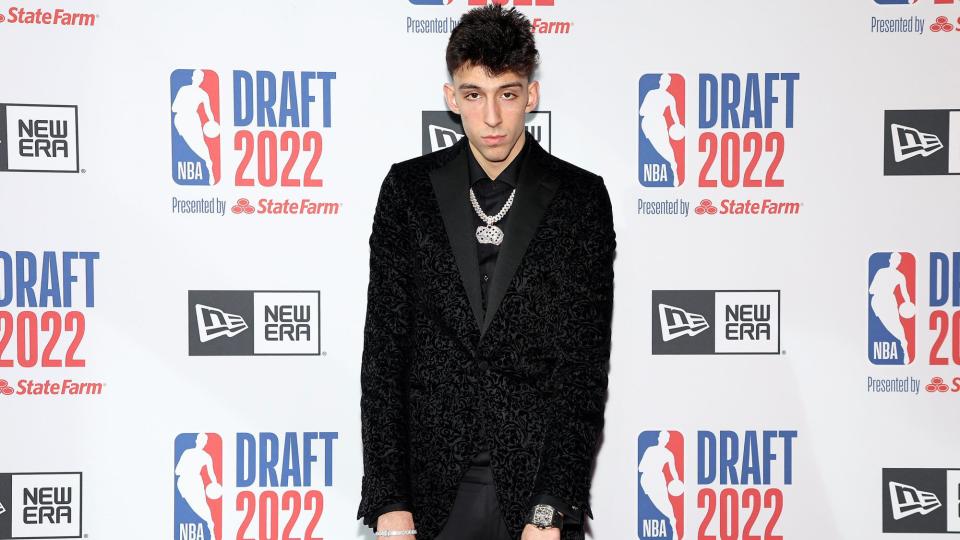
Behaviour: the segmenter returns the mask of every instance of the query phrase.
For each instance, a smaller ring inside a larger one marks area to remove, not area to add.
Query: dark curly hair
[[[511,71],[529,78],[539,64],[539,57],[529,19],[514,8],[506,10],[500,5],[494,4],[466,11],[462,16],[459,23],[451,33],[446,52],[447,69],[450,75],[466,64],[476,65],[484,67],[489,75],[496,76]]]

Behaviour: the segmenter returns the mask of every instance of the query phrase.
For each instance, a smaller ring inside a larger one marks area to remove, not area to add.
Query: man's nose
[[[495,99],[486,101],[484,113],[484,120],[487,125],[491,127],[495,127],[499,125],[502,120],[499,103]]]

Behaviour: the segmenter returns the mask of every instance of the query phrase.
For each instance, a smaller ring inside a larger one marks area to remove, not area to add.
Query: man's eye
[[[471,100],[480,98],[479,97],[479,93],[473,92],[471,93],[469,93],[466,95],[467,99],[471,99]]]
[[[509,99],[507,100],[513,99],[517,96],[515,93],[509,92],[505,92],[503,95],[504,98]]]

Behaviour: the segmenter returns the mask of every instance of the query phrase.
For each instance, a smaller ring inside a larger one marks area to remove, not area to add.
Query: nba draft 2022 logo
[[[945,368],[960,366],[960,252],[930,252],[924,257],[905,250],[872,253],[868,260],[867,301],[868,359],[873,365],[920,365]],[[960,376],[934,372],[929,380],[922,380],[913,376],[879,377],[869,376],[867,382],[867,390],[873,392],[887,392],[947,394],[960,394]],[[925,294],[918,294],[918,290],[926,290]],[[926,269],[920,266],[926,260]]]
[[[322,177],[325,129],[332,127],[332,85],[337,73],[330,71],[303,71],[233,70],[229,72],[206,69],[175,69],[170,74],[171,175],[178,186],[217,187],[200,198],[183,197],[180,190],[171,200],[171,209],[174,214],[261,215],[336,215],[341,203],[315,200],[302,195],[325,185]],[[251,198],[251,188],[259,189],[260,199]],[[230,200],[208,194],[232,196]]]
[[[696,431],[696,449],[686,448],[684,434],[675,430],[642,431],[638,437],[637,473],[638,477],[638,539],[643,540],[661,539],[680,540],[690,537],[701,539],[765,538],[782,540],[784,536],[775,534],[777,525],[785,516],[785,492],[793,483],[793,454],[798,432],[794,430]],[[695,496],[696,512],[685,512],[687,495]],[[692,479],[684,471],[695,464],[697,474]]]
[[[917,272],[918,257],[907,251],[874,253],[869,258],[868,285],[868,354],[871,362],[880,365],[907,365],[926,355],[919,354],[917,322],[924,314],[922,325],[932,331],[932,344],[927,348],[930,366],[960,365],[960,281],[960,252],[930,252],[926,258],[927,264],[926,272]],[[922,275],[928,276],[927,295],[917,296],[917,278]],[[927,306],[920,305],[919,300],[925,297]]]
[[[220,433],[181,433],[174,440],[174,540],[226,540],[236,538],[252,540],[275,540],[281,537],[287,539],[320,540],[323,526],[324,495],[319,487],[333,487],[333,442],[338,439],[338,432],[235,433],[235,451],[227,451]]]
[[[28,400],[40,396],[56,396],[49,399],[84,399],[80,396],[102,395],[106,382],[77,379],[86,372],[90,353],[86,344],[90,342],[89,334],[93,333],[96,342],[97,322],[87,325],[96,308],[97,263],[100,259],[100,251],[56,251],[0,250],[0,399],[10,396],[25,396]]]
[[[674,197],[666,200],[646,197],[638,199],[638,215],[675,215],[689,217],[692,202],[676,195],[698,194],[693,214],[704,216],[798,214],[802,203],[794,201],[779,201],[767,198],[768,189],[784,188],[788,162],[784,162],[791,131],[795,126],[797,86],[801,76],[798,72],[699,73],[696,79],[696,100],[687,100],[688,79],[680,73],[663,72],[643,74],[639,79],[638,140],[638,172],[640,185],[646,188],[683,188],[675,192],[660,189],[660,193],[675,193]],[[761,188],[754,191],[744,191],[745,198],[719,188]],[[695,174],[695,182],[687,181]],[[688,148],[688,141],[696,143]]]

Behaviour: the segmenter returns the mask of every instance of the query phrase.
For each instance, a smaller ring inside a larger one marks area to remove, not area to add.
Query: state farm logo
[[[449,34],[459,23],[459,19],[451,17],[416,18],[407,16],[405,20],[406,32],[410,34]],[[535,34],[570,34],[574,23],[570,20],[548,20],[538,17],[530,16],[531,32]],[[493,4],[505,6],[528,7],[555,7],[555,0],[467,0],[466,9]],[[450,0],[409,0],[410,4],[417,6],[449,6],[453,8],[463,8],[465,2]],[[533,10],[538,14],[551,12],[553,10]]]
[[[717,207],[715,207],[710,199],[703,199],[698,206],[694,210],[696,214],[700,215],[707,214],[712,215],[718,213]]]
[[[721,200],[718,207],[709,199],[702,199],[698,206],[694,208],[694,214],[699,215],[774,215],[795,214],[799,213],[802,203],[774,201],[770,199],[753,200],[749,199],[744,200],[728,199]]]
[[[945,16],[938,16],[930,27],[931,32],[947,32],[960,31],[960,17],[957,18],[957,25],[952,24],[949,18]]]
[[[8,381],[0,379],[0,395],[7,396],[17,395],[22,396],[66,396],[89,395],[102,395],[106,383],[75,381],[71,379],[47,380],[22,379],[16,382],[16,387],[11,386]]]
[[[30,10],[20,7],[11,7],[4,13],[0,11],[0,23],[4,22],[17,24],[35,24],[69,26],[94,26],[99,15],[92,13],[68,12],[59,8],[52,11],[41,9]]]
[[[308,199],[293,200],[285,199],[262,198],[257,201],[257,206],[254,206],[248,198],[239,198],[231,208],[231,212],[238,215],[247,214],[302,215],[332,215],[339,214],[342,204],[337,202],[325,202]]]
[[[235,214],[251,214],[255,212],[255,208],[252,206],[247,198],[239,198],[236,204],[232,206],[231,211]]]
[[[934,393],[944,393],[949,391],[949,387],[945,383],[943,378],[938,376],[934,376],[929,384],[927,384],[925,388],[927,392]]]

